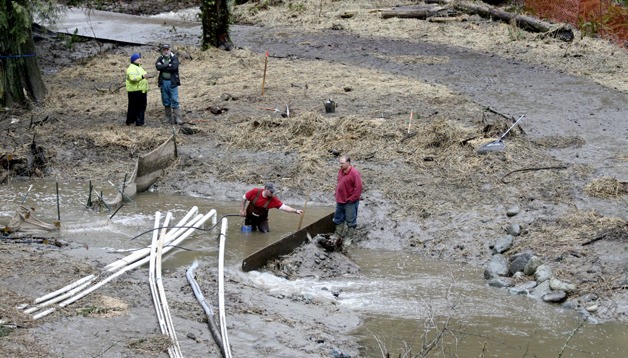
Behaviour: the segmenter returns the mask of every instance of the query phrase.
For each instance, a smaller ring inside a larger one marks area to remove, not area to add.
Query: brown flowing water
[[[401,252],[378,251],[353,248],[349,250],[350,257],[362,268],[360,276],[325,279],[314,277],[292,280],[275,276],[267,272],[241,272],[240,267],[243,258],[296,229],[299,217],[272,209],[270,218],[272,234],[244,233],[240,230],[242,218],[228,216],[229,227],[227,235],[226,275],[257,286],[269,293],[290,295],[296,292],[301,296],[350,308],[363,322],[353,333],[362,346],[361,355],[365,357],[381,357],[382,348],[393,354],[421,351],[421,336],[428,331],[430,339],[443,328],[443,322],[449,320],[447,328],[453,332],[456,339],[446,338],[439,347],[443,355],[509,357],[538,356],[594,357],[624,357],[628,344],[628,327],[619,323],[583,324],[575,311],[567,310],[521,295],[511,295],[506,290],[487,287],[480,267],[471,267],[463,263],[434,261]],[[62,229],[58,234],[60,239],[90,248],[79,253],[76,249],[68,250],[68,254],[95,256],[109,263],[127,254],[113,250],[129,250],[149,246],[155,211],[173,212],[173,222],[177,222],[195,205],[203,215],[215,208],[218,219],[225,215],[238,215],[240,202],[214,202],[201,197],[172,196],[148,192],[139,195],[109,219],[112,212],[94,213],[83,206],[87,201],[87,183],[59,183],[59,213],[57,209],[56,183],[38,181],[33,182],[17,182],[0,187],[0,225],[6,225],[20,202],[36,208],[37,217],[47,222],[54,221],[60,213]],[[211,221],[207,221],[204,228],[181,244],[184,249],[174,250],[164,258],[164,270],[189,266],[196,258],[217,258],[219,228],[211,231]],[[303,227],[329,213],[334,208],[309,206],[303,221]],[[104,197],[113,197],[115,190],[108,184],[100,184]],[[304,203],[288,203],[300,208]]]

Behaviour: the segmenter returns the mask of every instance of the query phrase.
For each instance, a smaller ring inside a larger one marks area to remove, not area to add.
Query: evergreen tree
[[[33,103],[40,103],[46,94],[46,90],[37,60],[32,32],[33,19],[29,0],[0,0],[0,106],[9,107],[16,105],[28,106]]]
[[[202,48],[205,49],[212,47],[220,48],[229,50],[232,47],[229,35],[229,10],[227,0],[201,0],[201,19],[203,31],[202,38]]]

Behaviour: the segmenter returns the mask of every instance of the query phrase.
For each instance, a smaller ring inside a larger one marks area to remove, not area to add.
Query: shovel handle
[[[511,129],[515,127],[518,123],[520,121],[525,117],[525,115],[521,115],[506,132],[503,133],[499,140],[500,141],[504,139],[506,135],[510,132]]]
[[[303,207],[303,211],[301,216],[299,222],[298,226],[297,231],[301,229],[306,208],[307,208],[307,203],[309,199],[310,193],[308,193],[305,201]]]

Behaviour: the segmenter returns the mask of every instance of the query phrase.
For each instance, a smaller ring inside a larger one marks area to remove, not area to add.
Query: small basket
[[[244,223],[241,227],[241,231],[244,232],[251,232],[252,230],[252,226],[250,225],[244,225]]]

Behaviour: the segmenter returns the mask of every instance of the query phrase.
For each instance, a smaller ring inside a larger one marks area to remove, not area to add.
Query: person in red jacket
[[[268,213],[271,208],[276,208],[286,212],[303,215],[303,211],[295,209],[283,203],[274,195],[276,190],[274,183],[266,183],[264,188],[255,188],[248,191],[244,194],[240,210],[240,216],[245,217],[245,225],[251,225],[252,231],[258,230],[263,233],[269,232]],[[248,200],[248,206],[245,206]]]
[[[337,184],[335,193],[336,207],[333,221],[336,226],[335,233],[340,236],[346,239],[345,244],[350,245],[354,235],[357,224],[357,219],[358,207],[362,192],[362,183],[361,176],[358,170],[351,165],[351,159],[347,156],[343,156],[339,158],[340,169],[338,173]],[[344,226],[345,222],[347,228],[345,233]]]

